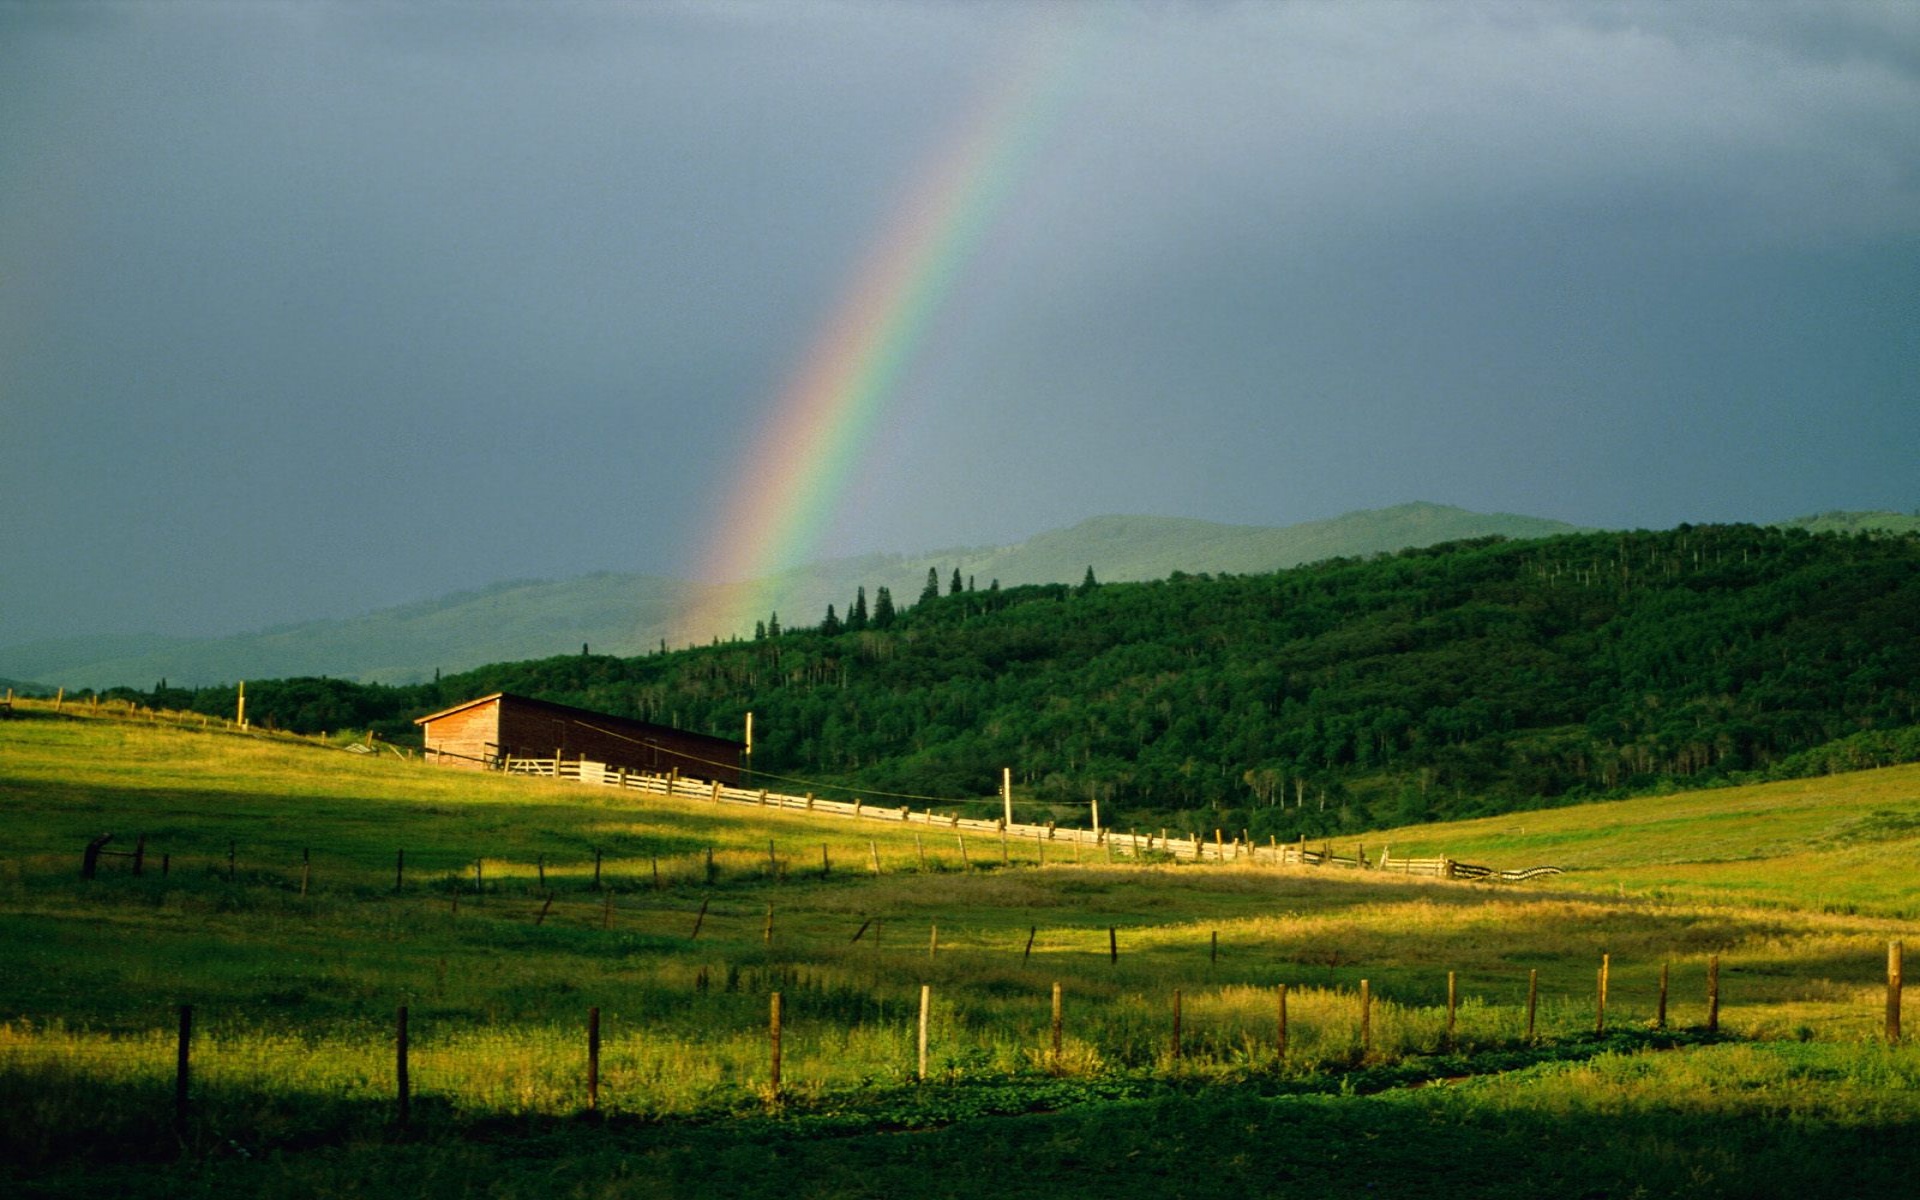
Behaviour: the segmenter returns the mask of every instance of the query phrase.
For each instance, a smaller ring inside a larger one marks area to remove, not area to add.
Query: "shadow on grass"
[[[93,1121],[51,1131],[8,1129],[4,1175],[16,1195],[137,1197],[180,1194],[498,1196],[1057,1196],[1063,1194],[1219,1196],[1374,1194],[1401,1196],[1845,1196],[1905,1194],[1920,1159],[1910,1102],[1850,1110],[1844,1098],[1785,1114],[1777,1096],[1646,1091],[1635,1100],[1535,1104],[1534,1090],[1553,1087],[1555,1071],[1644,1051],[1746,1052],[1697,1037],[1624,1034],[1458,1059],[1442,1057],[1310,1076],[1023,1078],[871,1091],[774,1107],[744,1095],[733,1110],[698,1119],[461,1117],[422,1098],[406,1134],[392,1128],[390,1106],[309,1097],[205,1096],[183,1142],[140,1108],[168,1102],[161,1094],[113,1096]],[[5,1107],[16,1114],[23,1081],[9,1079]],[[1771,1066],[1745,1068],[1753,1082]]]

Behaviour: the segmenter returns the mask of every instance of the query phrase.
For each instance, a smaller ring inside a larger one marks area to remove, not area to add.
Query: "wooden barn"
[[[505,693],[493,693],[415,720],[423,731],[428,761],[479,769],[499,767],[508,757],[585,759],[628,770],[662,774],[677,770],[683,776],[737,785],[745,743]]]

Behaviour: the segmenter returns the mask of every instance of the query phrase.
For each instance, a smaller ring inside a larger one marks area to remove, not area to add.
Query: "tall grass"
[[[1669,969],[1668,1024],[1702,1024],[1707,957],[1722,961],[1722,1029],[1732,1036],[1860,1048],[1847,1069],[1899,1086],[1910,1061],[1874,1058],[1886,941],[1911,933],[1898,915],[1825,903],[1831,881],[1803,873],[1763,904],[1707,900],[1713,864],[1661,862],[1659,847],[1731,845],[1715,797],[1756,821],[1775,798],[1800,834],[1820,827],[1835,864],[1860,848],[1845,832],[1893,803],[1884,771],[1818,805],[1801,793],[1745,789],[1676,801],[1698,821],[1645,837],[1619,832],[1619,861],[1546,884],[1504,887],[1245,864],[1171,865],[1020,859],[1004,870],[993,839],[975,839],[970,861],[925,830],[664,801],[566,783],[467,773],[222,734],[50,717],[0,724],[0,947],[0,1094],[19,1161],[49,1161],[101,1146],[165,1153],[175,1004],[195,1004],[195,1135],[279,1146],[385,1128],[393,1112],[395,1007],[412,1012],[413,1082],[423,1121],[570,1116],[585,1106],[586,1009],[602,1010],[601,1110],[647,1120],[766,1111],[768,994],[786,998],[782,1083],[789,1107],[851,1108],[914,1083],[918,988],[933,988],[929,1070],[936,1089],[1139,1080],[1296,1081],[1376,1070],[1403,1060],[1514,1052],[1525,1040],[1528,972],[1540,979],[1534,1035],[1545,1044],[1584,1045],[1595,1027],[1595,967],[1611,956],[1610,1029],[1653,1025],[1659,971]],[[1535,834],[1439,830],[1432,848],[1525,864],[1536,850],[1572,853],[1579,829],[1562,810],[1520,817]],[[148,835],[148,872],[112,859],[92,882],[77,878],[80,845],[102,831]],[[1058,981],[1066,1000],[1062,1052],[1052,1054],[1049,994]],[[1358,986],[1373,993],[1370,1045],[1359,1044]],[[1277,1052],[1277,985],[1288,987],[1287,1055]],[[1626,886],[1632,871],[1669,871],[1665,890]],[[1798,863],[1815,838],[1782,838],[1784,861]],[[1448,971],[1460,984],[1451,1037],[1444,1007]],[[1412,833],[1396,831],[1395,852],[1425,852]],[[1171,1035],[1174,991],[1182,1001],[1178,1054]],[[393,855],[403,848],[408,874],[396,888]],[[1614,829],[1612,807],[1587,818]]]

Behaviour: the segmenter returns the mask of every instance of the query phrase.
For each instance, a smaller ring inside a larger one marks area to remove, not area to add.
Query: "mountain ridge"
[[[1585,531],[1582,527],[1554,520],[1417,501],[1283,526],[1236,525],[1182,517],[1105,515],[1004,545],[951,548],[914,554],[867,554],[811,564],[753,584],[701,584],[654,575],[601,572],[559,580],[509,580],[347,617],[284,624],[256,631],[205,638],[140,635],[62,638],[0,648],[0,676],[71,688],[151,685],[156,680],[197,687],[242,679],[321,676],[399,684],[492,663],[571,652],[586,644],[601,653],[632,655],[656,650],[665,638],[680,644],[749,635],[751,630],[682,624],[682,613],[717,608],[733,589],[755,587],[787,624],[812,624],[830,603],[844,612],[857,587],[889,587],[897,604],[912,604],[932,568],[946,591],[955,571],[976,586],[1077,582],[1089,567],[1103,581],[1151,580],[1177,573],[1253,574],[1335,557],[1354,557],[1483,536],[1530,538]],[[1889,513],[1825,513],[1780,524],[1858,529],[1889,519],[1920,527],[1920,519]]]

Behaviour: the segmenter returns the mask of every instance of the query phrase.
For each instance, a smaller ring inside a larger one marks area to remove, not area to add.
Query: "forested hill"
[[[1821,534],[1746,526],[1682,527],[1668,532],[1594,533],[1531,541],[1484,540],[1245,576],[1174,576],[1160,582],[949,591],[882,614],[861,602],[854,630],[788,629],[749,641],[630,659],[578,656],[488,667],[413,689],[302,681],[249,685],[249,712],[290,725],[340,727],[375,714],[393,720],[500,689],[732,736],[755,713],[755,769],[810,782],[933,797],[991,795],[1003,764],[1014,768],[1019,795],[1056,805],[1062,818],[1098,794],[1105,820],[1123,827],[1223,825],[1286,836],[1426,817],[1468,815],[1760,772],[1795,773],[1920,755],[1920,536]],[[162,697],[219,712],[232,689]]]

